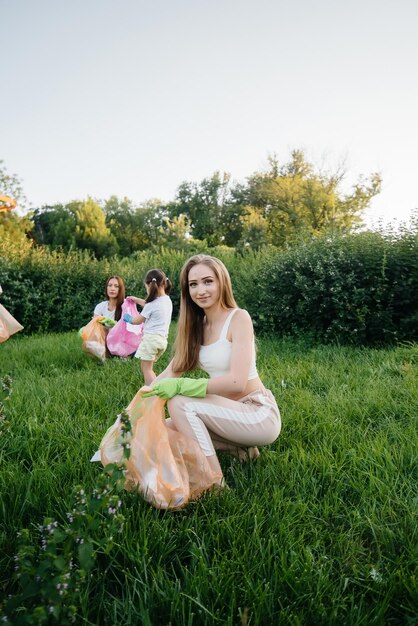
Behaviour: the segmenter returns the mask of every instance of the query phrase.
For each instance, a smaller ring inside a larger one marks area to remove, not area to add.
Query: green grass
[[[127,521],[124,531],[108,558],[101,558],[78,598],[77,624],[209,625],[330,624],[417,624],[418,588],[417,483],[418,346],[411,344],[388,350],[357,349],[326,346],[310,347],[301,340],[259,339],[257,364],[264,383],[274,392],[282,412],[283,428],[277,443],[263,449],[257,463],[242,465],[227,456],[220,457],[230,491],[206,495],[179,512],[158,512],[133,494],[124,494],[122,508]],[[72,505],[71,492],[76,483],[91,491],[101,471],[100,465],[88,463],[103,434],[142,383],[137,360],[110,360],[103,366],[83,355],[76,333],[14,338],[0,345],[0,376],[11,373],[15,392],[5,404],[11,428],[0,439],[1,550],[0,587],[3,593],[14,593],[12,580],[17,530],[41,523],[46,515],[62,521]],[[169,358],[167,353],[156,367],[160,372]]]

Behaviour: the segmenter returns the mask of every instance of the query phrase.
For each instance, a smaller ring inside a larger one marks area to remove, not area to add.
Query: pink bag
[[[113,356],[125,357],[130,355],[136,351],[142,340],[144,324],[136,325],[128,324],[121,318],[113,328],[109,331],[106,339],[106,343],[109,351]],[[136,305],[132,300],[126,299],[122,305],[122,314],[127,313],[134,317],[138,317],[138,311]]]

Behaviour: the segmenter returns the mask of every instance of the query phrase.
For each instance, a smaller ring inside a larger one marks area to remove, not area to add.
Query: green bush
[[[296,335],[302,333],[311,335],[315,340],[359,344],[371,344],[388,343],[398,340],[414,340],[418,338],[418,283],[417,234],[405,232],[397,236],[371,232],[364,232],[341,237],[322,237],[276,255],[264,264],[261,276],[259,313],[255,312],[261,330]]]
[[[174,285],[169,296],[173,299],[174,317],[178,314],[180,297],[179,290],[179,276],[181,268],[190,253],[161,248],[158,252],[145,251],[136,253],[130,258],[97,260],[86,252],[78,251],[67,253],[51,251],[45,247],[26,246],[18,247],[9,240],[2,240],[0,244],[0,283],[3,287],[2,304],[25,326],[24,333],[74,330],[79,328],[90,319],[95,305],[104,299],[104,288],[107,277],[114,274],[121,275],[125,281],[127,294],[146,296],[142,280],[149,269],[157,267],[165,271]],[[261,263],[262,256],[249,253],[239,257],[232,249],[223,246],[206,251],[223,259],[231,272],[238,301],[241,306],[247,306],[246,286]]]
[[[418,339],[418,257],[417,252],[418,228],[397,233],[364,232],[345,236],[316,238],[282,252],[269,246],[257,252],[249,251],[240,254],[222,245],[205,251],[221,258],[229,269],[237,303],[251,313],[257,332],[311,335],[314,340],[373,345]],[[28,245],[18,246],[6,240],[0,243],[0,282],[5,290],[1,301],[25,327],[24,333],[73,330],[80,327],[90,319],[95,304],[104,299],[105,279],[112,274],[119,274],[125,279],[127,294],[144,295],[143,279],[149,268],[158,267],[164,270],[173,283],[172,297],[175,319],[179,308],[179,276],[181,267],[191,253],[162,248],[158,251],[143,251],[125,259],[98,260],[81,251],[66,254]]]
[[[110,271],[109,261],[97,261],[85,252],[74,252],[67,255],[44,248],[27,247],[21,250],[16,249],[8,240],[0,243],[0,283],[3,288],[2,303],[24,325],[26,334],[37,331],[65,331],[78,328],[90,318],[95,303],[103,299],[103,291],[106,278]]]

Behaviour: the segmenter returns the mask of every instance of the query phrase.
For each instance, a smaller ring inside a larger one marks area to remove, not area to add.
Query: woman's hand
[[[102,319],[98,320],[98,324],[99,323],[108,328],[111,328],[116,325],[117,322],[116,321],[112,319],[107,317],[103,317]]]
[[[207,392],[208,379],[203,378],[199,379],[181,378],[165,378],[153,384],[151,390],[143,392],[142,396],[146,398],[155,395],[163,399],[167,400],[177,395],[182,395],[190,397],[205,397]]]

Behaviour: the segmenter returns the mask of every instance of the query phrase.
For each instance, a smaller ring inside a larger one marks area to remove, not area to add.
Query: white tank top
[[[221,331],[219,339],[214,343],[205,346],[201,345],[199,355],[199,367],[204,371],[209,374],[210,378],[214,378],[228,373],[230,367],[232,347],[232,343],[227,339],[227,335],[231,320],[238,309],[233,309],[227,318]],[[252,355],[252,359],[248,379],[249,381],[258,377],[258,373],[256,368],[255,349],[254,340],[253,338]]]

